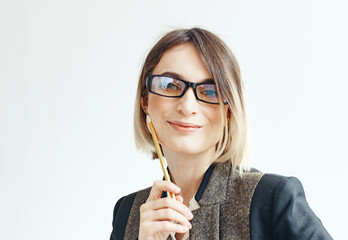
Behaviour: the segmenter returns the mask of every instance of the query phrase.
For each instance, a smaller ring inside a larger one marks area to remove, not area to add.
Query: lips
[[[202,126],[202,125],[190,123],[189,122],[175,121],[168,121],[169,124],[176,130],[180,132],[189,133],[189,132],[193,132],[201,128]]]

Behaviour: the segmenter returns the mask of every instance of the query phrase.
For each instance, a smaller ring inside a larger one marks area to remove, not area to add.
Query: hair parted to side
[[[189,29],[181,29],[170,31],[161,38],[150,51],[146,58],[142,68],[139,80],[135,102],[134,121],[134,127],[135,141],[137,149],[152,154],[153,159],[158,158],[153,144],[151,135],[146,124],[146,113],[142,110],[141,98],[147,98],[149,93],[145,86],[147,78],[152,74],[153,70],[159,62],[164,52],[175,46],[186,43],[193,44],[201,56],[204,63],[214,80],[220,99],[220,106],[222,110],[223,131],[220,139],[216,146],[216,150],[214,162],[219,162],[230,161],[234,169],[239,168],[240,172],[249,170],[248,161],[248,148],[247,125],[244,96],[244,89],[238,63],[232,52],[222,40],[212,33],[201,28],[193,28]],[[227,103],[228,109],[226,112],[223,101]]]

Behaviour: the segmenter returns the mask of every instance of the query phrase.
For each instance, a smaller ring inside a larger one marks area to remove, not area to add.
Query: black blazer
[[[332,239],[318,218],[308,206],[302,185],[298,179],[293,177],[286,177],[273,174],[263,174],[256,171],[241,176],[233,171],[230,163],[219,163],[211,166],[207,171],[195,196],[196,200],[200,205],[200,209],[193,211],[194,217],[191,221],[190,239],[268,239],[280,239],[284,240],[291,239]],[[114,210],[113,229],[110,240],[127,239],[136,239],[139,231],[139,208],[146,200],[150,192],[149,188],[121,198],[116,204]]]

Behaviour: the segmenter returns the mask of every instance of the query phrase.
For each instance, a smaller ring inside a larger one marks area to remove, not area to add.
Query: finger
[[[189,220],[193,218],[192,212],[191,212],[187,206],[175,200],[168,197],[160,199],[157,200],[145,204],[147,205],[143,207],[143,211],[144,213],[147,209],[151,209],[155,211],[161,209],[165,208],[169,208],[174,210],[183,215]]]
[[[162,194],[163,191],[166,191],[171,192],[175,194],[177,194],[179,193],[181,189],[173,183],[168,181],[155,181],[153,184],[149,197],[147,201],[152,201],[160,198]]]
[[[193,228],[191,224],[185,216],[174,210],[169,208],[164,208],[166,209],[161,209],[153,212],[151,215],[151,219],[147,219],[152,222],[157,221],[172,221],[188,227],[189,229]]]
[[[176,199],[178,202],[183,203],[183,197],[180,195],[178,195],[177,194]]]
[[[190,229],[186,226],[185,226],[175,223],[168,221],[158,221],[154,222],[147,222],[147,224],[144,224],[144,228],[149,230],[153,234],[163,231],[169,232],[184,233],[188,231]]]

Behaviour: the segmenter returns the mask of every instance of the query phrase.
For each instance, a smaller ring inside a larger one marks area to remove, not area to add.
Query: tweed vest
[[[249,218],[251,201],[256,187],[263,174],[258,172],[248,172],[240,175],[236,170],[233,171],[230,163],[217,163],[207,183],[204,187],[202,196],[198,201],[200,208],[192,212],[194,216],[191,221],[192,227],[189,233],[190,239],[250,239],[250,235]],[[127,223],[124,239],[136,239],[138,235],[139,231],[140,214],[139,210],[141,205],[147,201],[151,188],[147,188],[138,192],[134,200]]]

